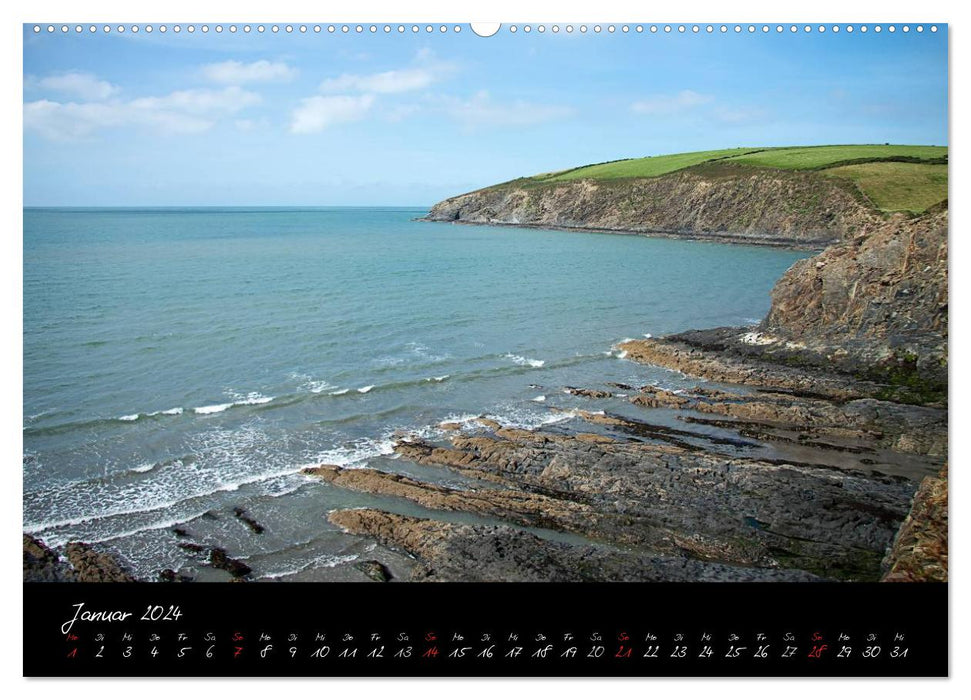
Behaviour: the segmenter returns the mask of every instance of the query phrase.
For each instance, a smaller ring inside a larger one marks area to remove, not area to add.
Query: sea
[[[222,548],[252,567],[254,579],[327,580],[328,572],[369,555],[375,545],[340,531],[326,520],[333,509],[370,506],[421,514],[421,508],[336,488],[300,473],[302,468],[323,463],[395,471],[452,485],[463,485],[455,475],[394,459],[394,439],[406,434],[441,440],[443,420],[468,423],[480,415],[520,427],[562,429],[585,399],[563,393],[566,386],[604,388],[607,382],[686,389],[698,380],[631,362],[616,347],[622,341],[698,328],[755,324],[768,311],[770,289],[787,268],[809,252],[666,238],[423,222],[427,208],[25,208],[23,239],[23,529],[54,547],[79,539],[120,555],[138,577],[155,578],[161,569],[192,570],[214,578],[182,544],[184,539]],[[238,508],[266,529],[257,535],[235,513]]]

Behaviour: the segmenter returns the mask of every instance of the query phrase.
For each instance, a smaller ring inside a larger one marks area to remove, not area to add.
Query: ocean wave
[[[544,395],[539,395],[530,400],[534,402],[536,402],[541,403],[546,401],[546,396]]]
[[[294,568],[271,572],[260,575],[259,578],[276,579],[298,574],[308,569],[325,568],[331,568],[354,561],[359,558],[357,554],[341,555],[335,555],[325,554],[313,558],[301,565],[295,566]]]
[[[185,511],[189,507],[208,509],[217,504],[216,494],[235,491],[244,486],[282,477],[295,477],[300,468],[290,460],[282,457],[287,440],[285,436],[271,439],[253,423],[236,429],[212,429],[193,436],[189,444],[189,457],[160,463],[146,476],[131,473],[131,469],[107,479],[97,478],[24,493],[25,532],[41,535],[54,546],[71,540],[110,539],[119,531],[132,529],[132,519],[155,519],[162,509],[174,517],[173,509]]]
[[[347,393],[351,390],[346,388],[344,389],[340,389],[335,391],[329,392],[329,395],[334,396],[339,396],[347,394]]]
[[[234,405],[234,403],[230,402],[229,403],[217,404],[193,408],[193,412],[197,414],[204,415],[222,412],[228,409]]]
[[[192,409],[195,414],[205,415],[223,412],[235,406],[263,405],[272,402],[275,397],[269,396],[265,396],[257,392],[252,392],[244,396],[238,394],[235,401],[198,407]]]
[[[503,356],[512,360],[518,365],[523,366],[527,366],[535,368],[542,368],[545,364],[545,360],[534,359],[510,353],[508,353]]]
[[[128,422],[132,422],[137,420],[141,415],[137,413],[133,414],[120,416],[119,415],[118,420]]]
[[[374,389],[374,385],[368,385],[357,389],[357,392],[362,394],[367,393]]]

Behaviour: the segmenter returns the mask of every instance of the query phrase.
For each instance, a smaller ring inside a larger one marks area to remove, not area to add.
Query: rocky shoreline
[[[759,326],[689,331],[665,338],[625,341],[618,348],[624,358],[698,379],[694,389],[673,391],[654,385],[565,386],[558,389],[591,404],[589,409],[572,409],[563,423],[534,431],[504,425],[488,418],[440,425],[436,438],[399,434],[393,448],[402,472],[322,465],[304,470],[305,475],[334,487],[382,497],[389,507],[336,510],[327,515],[331,525],[407,558],[410,568],[371,559],[348,567],[360,581],[914,581],[947,580],[947,208],[917,218],[860,216],[856,233],[834,227],[839,242],[792,267],[774,288],[771,311]],[[59,555],[25,534],[24,580],[132,580],[116,560],[81,543],[69,543]],[[202,567],[220,569],[235,580],[250,580],[250,567],[221,548],[183,542]],[[264,527],[238,508],[234,515],[258,537]],[[163,571],[161,580],[186,580],[185,572]]]
[[[751,393],[701,387],[681,394],[647,386],[630,394],[627,401],[648,411],[677,409],[685,430],[604,413],[579,411],[576,417],[598,432],[524,430],[506,427],[487,419],[454,431],[448,441],[431,442],[412,436],[401,437],[394,450],[408,462],[440,468],[483,482],[483,488],[456,489],[380,471],[323,466],[306,470],[308,474],[344,488],[403,499],[434,511],[470,513],[507,522],[507,526],[461,524],[370,509],[336,511],[329,518],[347,532],[371,538],[416,557],[413,580],[878,580],[901,559],[881,564],[900,525],[908,516],[918,483],[910,474],[942,468],[946,455],[946,409],[903,405],[861,397],[876,389],[870,384],[820,377],[831,397],[803,396],[778,386],[787,375],[795,388],[807,381],[805,369],[776,374],[773,389],[753,384],[751,375],[735,375]],[[753,454],[771,445],[794,445],[806,461]],[[586,542],[564,542],[530,533],[522,528],[539,528],[581,536]],[[738,438],[727,438],[696,431],[715,422]],[[664,347],[677,359],[677,347],[672,341],[652,341],[651,348]]]

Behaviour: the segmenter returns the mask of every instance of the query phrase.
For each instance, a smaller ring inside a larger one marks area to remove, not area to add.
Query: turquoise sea
[[[332,488],[299,474],[301,467],[321,463],[379,467],[444,480],[451,478],[390,457],[394,432],[413,431],[434,439],[438,422],[486,415],[520,426],[559,425],[582,400],[562,393],[563,386],[599,387],[608,382],[688,387],[696,383],[678,374],[630,363],[611,347],[623,340],[690,329],[756,323],[768,309],[770,288],[791,264],[809,253],[748,246],[629,236],[419,222],[425,208],[27,209],[24,213],[24,316],[23,479],[24,529],[54,546],[80,539],[119,552],[142,577],[192,564],[171,530],[175,525],[249,563],[258,578],[323,577],[326,570],[365,554],[366,544],[337,531],[325,518],[333,508],[371,504],[400,509],[401,505]],[[242,507],[267,529],[257,536],[231,513]]]

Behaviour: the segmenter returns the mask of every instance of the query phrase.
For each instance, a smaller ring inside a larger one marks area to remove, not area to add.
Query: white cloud
[[[328,79],[321,83],[320,88],[321,92],[337,92],[398,93],[411,91],[427,87],[435,81],[434,75],[425,69],[417,68],[394,70],[368,75],[362,75],[344,74],[336,78]]]
[[[171,111],[197,115],[217,116],[235,113],[249,106],[259,103],[261,99],[259,95],[236,86],[231,86],[219,90],[201,89],[193,89],[173,92],[166,96],[139,98],[128,103],[135,109],[151,112]]]
[[[674,95],[654,95],[642,100],[632,103],[631,108],[635,113],[653,115],[669,115],[681,113],[711,102],[715,100],[713,96],[701,94],[690,90],[683,90]]]
[[[423,89],[445,78],[455,70],[455,65],[436,59],[430,50],[424,49],[417,53],[412,65],[404,68],[369,74],[343,74],[338,77],[324,80],[318,88],[324,93],[345,92],[353,92],[387,94],[401,93]]]
[[[205,78],[212,82],[229,85],[240,85],[248,83],[267,82],[287,82],[295,78],[298,71],[283,62],[272,62],[265,60],[260,60],[250,63],[244,63],[233,60],[218,63],[208,64],[202,67],[202,72]]]
[[[237,113],[260,102],[260,96],[237,87],[228,87],[220,90],[196,89],[173,92],[164,96],[100,102],[58,102],[44,99],[24,104],[24,126],[54,140],[82,138],[102,129],[132,126],[153,127],[165,132],[181,134],[202,132],[209,129],[220,119]]]
[[[64,74],[48,76],[42,79],[28,78],[25,82],[27,88],[38,88],[66,94],[84,100],[93,101],[104,100],[120,92],[120,88],[89,73],[79,72],[69,72]]]
[[[374,101],[374,95],[349,96],[340,95],[336,96],[316,96],[301,100],[300,106],[293,111],[290,129],[291,133],[316,133],[336,124],[358,121],[366,116]]]
[[[480,91],[469,100],[446,99],[446,110],[449,115],[469,128],[480,127],[505,127],[528,126],[570,117],[575,111],[570,107],[532,103],[520,100],[507,103],[495,103],[486,91]]]

